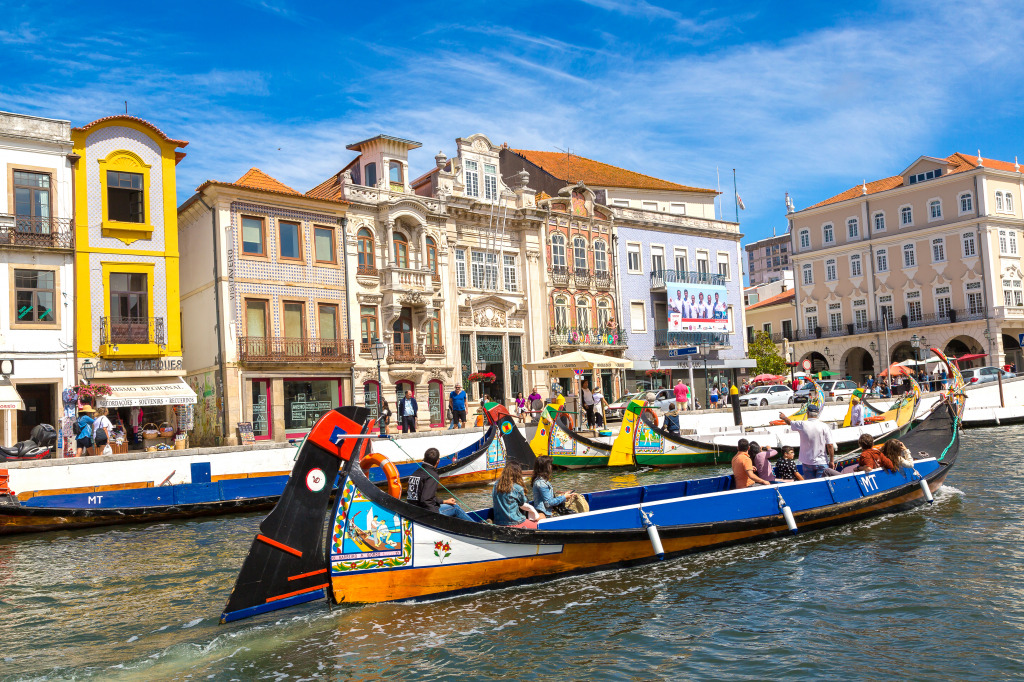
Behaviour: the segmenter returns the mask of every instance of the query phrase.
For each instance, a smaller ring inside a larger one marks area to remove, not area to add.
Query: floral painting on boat
[[[331,565],[333,573],[367,570],[387,569],[408,565],[412,556],[412,525],[409,520],[382,508],[366,498],[349,479],[342,489],[332,532],[331,549]]]
[[[549,442],[549,455],[553,456],[558,455],[576,455],[576,443],[564,430],[553,425],[551,431]]]
[[[487,451],[487,469],[500,469],[505,466],[506,458],[504,442],[501,437],[497,436],[489,443]]]

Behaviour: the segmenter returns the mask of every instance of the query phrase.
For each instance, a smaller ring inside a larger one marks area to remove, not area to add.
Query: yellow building
[[[96,402],[117,413],[132,435],[142,423],[176,422],[173,406],[195,403],[195,395],[183,380],[180,317],[179,261],[175,172],[187,142],[170,138],[151,123],[132,116],[120,115],[103,118],[72,130],[74,153],[78,158],[75,170],[74,193],[76,209],[75,302],[77,309],[76,346],[79,371],[85,379],[92,374],[94,383],[110,384],[114,393]]]

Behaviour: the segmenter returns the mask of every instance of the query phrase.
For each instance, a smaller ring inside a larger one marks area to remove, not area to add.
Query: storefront
[[[278,441],[303,438],[325,412],[345,404],[344,394],[348,388],[348,379],[339,376],[329,377],[278,377],[257,375],[242,377],[243,408],[241,421],[251,422],[255,440]]]
[[[6,447],[12,445],[16,442],[16,411],[24,409],[24,404],[20,395],[14,386],[7,379],[0,379],[0,444]]]
[[[93,382],[107,384],[111,391],[110,395],[96,397],[96,407],[107,407],[114,430],[111,444],[115,451],[137,448],[156,447],[160,445],[187,447],[186,435],[194,421],[194,407],[197,401],[196,393],[184,380],[176,376],[163,377],[98,379]]]

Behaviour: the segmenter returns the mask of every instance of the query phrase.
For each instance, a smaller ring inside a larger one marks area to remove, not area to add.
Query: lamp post
[[[660,359],[653,355],[652,355],[649,361],[651,369],[655,371],[659,370],[660,363]],[[652,380],[652,389],[656,387],[653,386],[653,377]]]
[[[919,358],[919,354],[920,340],[917,334],[913,334],[911,338],[911,344],[914,350],[915,360],[915,370],[920,362]]]
[[[789,365],[791,369],[791,383],[795,383],[795,368],[796,364],[795,357],[796,352],[794,347],[790,345],[791,346],[787,346],[788,354]]]
[[[91,360],[87,359],[83,363],[81,369],[82,376],[87,384],[90,384],[95,376],[97,365],[93,364]]]
[[[705,380],[705,409],[707,408],[709,401],[709,393],[710,385],[708,376],[707,361],[707,357],[711,348],[711,344],[706,341],[702,341],[699,345],[704,360]]]
[[[371,343],[371,353],[377,364],[378,389],[377,394],[377,417],[380,428],[380,435],[385,435],[385,427],[381,417],[381,398],[382,388],[381,365],[382,360],[386,357],[387,345],[375,336]]]

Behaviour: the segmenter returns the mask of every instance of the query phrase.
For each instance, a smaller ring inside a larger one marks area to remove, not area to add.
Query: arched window
[[[552,267],[556,269],[566,269],[565,239],[563,235],[557,234],[551,238],[551,245]]]
[[[885,222],[885,217],[884,212],[876,212],[874,215],[874,221],[875,231],[883,231],[886,229]]]
[[[434,353],[443,353],[442,346],[442,336],[439,310],[434,310],[432,315],[429,319],[428,326],[428,353],[432,347]]]
[[[830,244],[834,242],[834,230],[833,225],[830,223],[824,225],[822,229],[823,231],[823,242],[826,244]]]
[[[901,222],[901,226],[909,226],[913,224],[913,215],[911,206],[905,206],[900,208]]]
[[[608,329],[612,318],[611,315],[611,303],[606,299],[602,299],[598,301],[598,325],[599,329],[604,330]]]
[[[426,239],[426,247],[427,251],[426,255],[427,263],[427,268],[433,275],[435,280],[438,279],[437,254],[436,242],[433,238],[428,236]]]
[[[575,321],[578,329],[583,330],[589,329],[590,325],[590,308],[589,301],[585,298],[578,298],[576,301],[576,317]]]
[[[998,211],[1004,211],[1003,204],[1003,194],[1000,190],[995,193],[996,209]]]
[[[573,239],[574,266],[575,272],[587,272],[587,246],[586,241],[582,236],[578,236]]]
[[[805,229],[800,231],[799,236],[799,244],[801,250],[805,249],[810,248],[809,230]]]
[[[595,274],[599,277],[607,277],[608,273],[607,252],[607,248],[606,243],[602,240],[597,240],[594,244],[594,254]]]
[[[357,242],[358,262],[357,273],[368,274],[375,274],[376,270],[375,265],[374,239],[370,231],[365,228],[361,228],[357,233]]]
[[[973,199],[972,194],[968,192],[969,193],[964,193],[959,196],[960,206],[960,213],[967,213],[973,211]]]
[[[848,239],[859,239],[859,221],[855,218],[851,218],[847,220],[848,234]]]
[[[929,218],[932,220],[940,219],[942,216],[941,200],[934,200],[929,203]]]
[[[1006,212],[1010,213],[1014,212],[1013,196],[1011,192],[1006,192],[1005,197]]]
[[[394,263],[397,267],[404,268],[409,268],[409,246],[408,241],[404,234],[395,231],[393,239],[393,251]]]
[[[568,325],[568,308],[567,301],[565,297],[560,296],[555,298],[554,303],[554,322],[556,329],[565,329]]]

